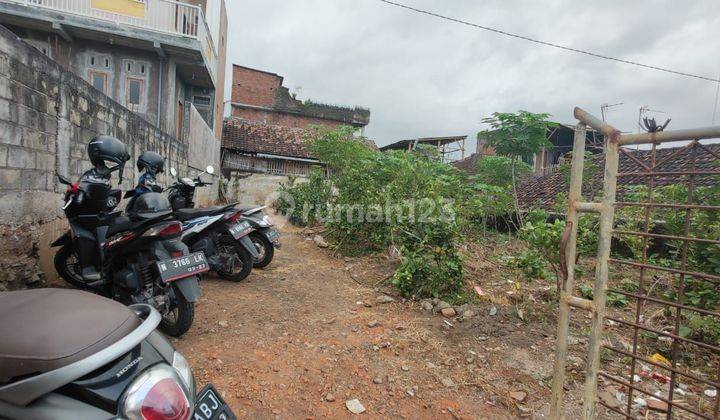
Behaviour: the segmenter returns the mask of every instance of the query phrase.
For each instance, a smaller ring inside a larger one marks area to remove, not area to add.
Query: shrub
[[[524,162],[520,161],[515,161],[508,157],[502,156],[484,156],[478,163],[476,169],[476,174],[473,178],[479,183],[500,187],[510,192],[512,187],[513,165],[516,177],[520,180],[528,178],[532,172],[531,166]]]
[[[308,183],[282,186],[285,198],[278,202],[278,208],[289,213],[292,221],[303,224],[322,222],[342,253],[368,252],[384,250],[391,246],[401,250],[402,262],[391,281],[406,295],[416,297],[441,297],[451,300],[463,300],[462,262],[456,248],[463,239],[462,233],[474,230],[489,216],[508,211],[501,206],[511,204],[511,199],[505,190],[499,187],[470,181],[465,173],[450,165],[443,163],[435,150],[422,148],[414,153],[403,151],[378,152],[368,147],[364,141],[355,137],[351,128],[331,129],[315,127],[308,131],[305,141],[312,154],[327,165],[328,178],[319,172],[313,173]]]

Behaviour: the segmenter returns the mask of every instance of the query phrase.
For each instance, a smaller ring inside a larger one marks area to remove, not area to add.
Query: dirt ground
[[[461,322],[422,310],[418,302],[405,302],[396,295],[395,302],[380,304],[376,298],[383,293],[375,287],[392,273],[393,262],[380,258],[351,259],[335,256],[330,250],[318,248],[308,234],[297,228],[286,226],[283,230],[283,248],[277,251],[274,262],[265,270],[254,270],[250,277],[241,283],[232,283],[208,276],[202,281],[203,297],[196,309],[195,323],[190,331],[174,343],[190,361],[200,386],[212,381],[240,418],[334,418],[351,416],[345,402],[357,398],[367,411],[362,416],[397,418],[547,418],[553,365],[554,321],[523,323],[517,318],[512,305],[490,304],[477,317]],[[566,401],[569,418],[576,418],[579,402],[572,395]],[[576,391],[576,381],[571,373],[568,386]]]

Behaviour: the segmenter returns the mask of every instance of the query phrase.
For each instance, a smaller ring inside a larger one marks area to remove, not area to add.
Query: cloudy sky
[[[624,131],[635,131],[639,108],[644,105],[667,113],[655,115],[660,119],[672,117],[672,129],[711,125],[716,84],[558,50],[422,15],[372,0],[227,0],[230,27],[228,61],[284,75],[286,85],[302,99],[371,108],[371,122],[365,133],[382,145],[404,138],[475,133],[483,128],[481,119],[496,111],[524,110],[552,113],[554,121],[573,122],[572,108],[578,105],[599,116],[601,103],[625,103],[608,111],[608,121]],[[643,63],[716,78],[720,75],[720,1],[606,1],[396,0],[418,8],[539,39]]]

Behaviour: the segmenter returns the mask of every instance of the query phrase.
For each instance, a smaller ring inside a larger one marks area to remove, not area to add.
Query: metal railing
[[[41,8],[78,16],[86,17],[143,29],[193,38],[200,41],[203,55],[214,75],[216,64],[216,53],[202,9],[198,6],[171,0],[134,0],[130,1],[98,0],[0,0],[3,2],[19,4],[32,8]]]
[[[717,343],[689,336],[685,325],[692,316],[718,323],[720,318],[717,307],[704,308],[686,299],[685,292],[687,286],[701,280],[718,288],[720,276],[692,266],[689,247],[699,244],[719,245],[720,237],[701,238],[703,226],[695,226],[694,212],[710,212],[716,216],[720,206],[702,203],[694,196],[700,185],[717,184],[713,177],[720,177],[720,154],[700,142],[720,135],[720,127],[625,135],[613,127],[576,107],[574,115],[580,121],[576,127],[568,202],[567,226],[560,245],[563,280],[560,303],[550,419],[561,419],[570,314],[572,308],[589,311],[592,315],[583,401],[583,418],[608,417],[611,413],[626,418],[643,418],[637,402],[654,400],[660,414],[667,419],[678,418],[720,419],[720,348]],[[574,289],[578,222],[582,213],[599,213],[599,240],[592,300],[573,296]],[[584,202],[582,196],[585,132],[588,125],[606,136],[604,186],[601,202]],[[612,237],[632,236],[641,244],[641,256],[618,258],[610,256]],[[656,233],[652,228],[659,211],[667,211],[684,220],[682,232],[672,235]],[[673,266],[660,264],[652,258],[651,247],[655,239],[673,241],[676,251]],[[629,230],[616,227],[615,209],[624,207],[640,208],[639,229]],[[618,269],[634,270],[637,279],[633,289],[608,287],[610,269]],[[635,301],[633,313],[605,313],[608,292]],[[647,195],[633,200],[624,199],[623,183],[618,195],[618,179],[639,179]],[[598,398],[598,379],[621,390],[627,401],[608,401]],[[665,185],[687,191],[681,202],[668,203],[659,199],[660,190]],[[665,386],[661,390],[653,389],[652,380],[641,380],[642,368],[652,369]],[[614,324],[624,340],[603,339],[603,330],[606,319]],[[632,144],[648,144],[652,147],[639,159],[620,146]],[[684,141],[686,145],[661,155],[657,145],[673,141]],[[619,358],[619,364],[601,363],[601,350]],[[649,320],[661,314],[668,321],[658,328]],[[666,357],[657,358],[659,343],[666,343]],[[694,388],[696,398],[688,397],[682,387]],[[618,169],[621,155],[631,164]],[[669,165],[682,155],[685,159],[681,165]],[[596,409],[599,403],[606,411],[602,414]],[[696,366],[691,368],[687,361],[696,360]]]

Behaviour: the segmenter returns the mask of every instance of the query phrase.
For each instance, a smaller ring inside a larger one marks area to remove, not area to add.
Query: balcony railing
[[[197,39],[201,43],[202,54],[214,76],[216,65],[216,54],[209,30],[202,9],[198,6],[170,0],[0,0],[6,2],[20,4],[32,8],[42,8],[75,15],[97,19],[118,24]]]

